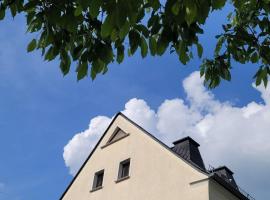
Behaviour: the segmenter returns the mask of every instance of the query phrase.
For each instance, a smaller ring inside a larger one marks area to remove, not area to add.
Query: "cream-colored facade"
[[[180,200],[237,200],[237,197],[213,180],[210,180],[209,175],[201,170],[193,166],[189,163],[175,154],[167,147],[134,123],[129,120],[122,114],[118,114],[113,121],[88,159],[71,184],[60,199],[65,200]],[[130,165],[129,178],[119,182],[116,182],[118,176],[119,162],[130,158]],[[104,174],[102,188],[95,191],[91,191],[94,180],[95,173],[100,170],[104,170]],[[109,145],[106,145],[109,140],[117,128],[119,128],[129,135]]]

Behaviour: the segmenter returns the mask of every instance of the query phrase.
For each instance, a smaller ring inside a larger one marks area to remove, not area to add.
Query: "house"
[[[253,198],[240,190],[235,181],[233,176],[233,172],[225,166],[214,169],[207,170],[205,166],[199,150],[199,144],[189,137],[184,138],[174,142],[171,149],[120,112],[114,118],[111,123],[74,178],[61,197],[60,200],[180,200],[251,200]]]

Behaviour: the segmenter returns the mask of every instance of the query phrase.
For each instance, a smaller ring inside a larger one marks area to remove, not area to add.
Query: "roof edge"
[[[186,137],[185,137],[173,142],[174,145],[178,145],[176,144],[181,143],[187,140],[192,143],[196,146],[198,147],[201,145],[194,140],[194,139],[189,136],[188,136]]]
[[[202,169],[197,165],[195,163],[191,163],[186,160],[176,153],[167,145],[160,140],[156,137],[143,128],[135,122],[133,121],[125,115],[124,114],[120,112],[119,114],[127,120],[138,128],[153,139],[166,149],[172,153],[183,161],[190,166],[200,172],[204,174],[209,176],[209,173],[206,171]]]
[[[232,175],[235,173],[231,171],[228,167],[224,165],[225,166],[221,166],[214,169],[213,171],[216,172],[220,170],[224,169],[230,173]]]

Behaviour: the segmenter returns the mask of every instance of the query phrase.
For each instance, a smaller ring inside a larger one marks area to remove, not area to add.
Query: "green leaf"
[[[186,9],[185,18],[188,25],[193,24],[191,23],[195,22],[197,15],[197,7],[195,3],[189,0],[187,1],[186,2]]]
[[[15,3],[13,2],[10,6],[10,10],[13,18],[14,18],[17,12],[17,8]]]
[[[184,42],[183,41],[179,43],[178,53],[179,55],[179,59],[184,65],[189,61],[189,57],[186,51],[186,46]]]
[[[92,64],[91,73],[91,77],[93,81],[95,79],[97,74],[102,72],[104,69],[105,67],[105,71],[102,73],[106,73],[106,67],[104,62],[103,62],[99,59],[95,60],[94,60]]]
[[[203,48],[201,44],[199,43],[195,44],[197,45],[197,51],[199,58],[201,58],[203,53]]]
[[[180,8],[180,4],[177,0],[172,7],[171,9],[173,14],[176,15],[178,15]]]
[[[252,63],[254,63],[258,62],[259,58],[258,54],[255,52],[251,55],[250,59]]]
[[[4,19],[5,15],[5,10],[2,6],[0,9],[0,20]]]
[[[203,77],[205,73],[205,63],[203,63],[200,67],[200,77]],[[204,60],[204,62],[205,62],[205,61]]]
[[[46,60],[50,61],[54,59],[57,55],[54,50],[54,47],[50,47],[46,54],[45,55],[45,60]]]
[[[255,81],[256,86],[259,86],[261,83],[262,79],[258,77],[256,77],[256,83]]]
[[[255,79],[256,77],[256,83],[255,81],[256,86],[259,86],[263,80],[263,82],[265,87],[267,86],[268,78],[268,67],[264,67],[264,69],[262,65],[261,67],[257,72],[254,77]]]
[[[215,48],[215,55],[218,55],[220,51],[225,40],[225,38],[224,37],[220,37],[218,40],[218,41]]]
[[[77,70],[77,81],[81,80],[82,79],[86,76],[87,76],[88,69],[88,65],[87,62],[80,62],[78,65],[76,72]]]
[[[157,49],[156,53],[160,56],[163,55],[166,50],[168,46],[168,43],[162,40],[158,40],[157,45]]]
[[[266,66],[263,70],[262,75],[263,73],[262,78],[265,88],[267,86],[268,80],[267,68]]]
[[[209,16],[210,7],[209,3],[211,3],[207,0],[207,1],[208,2],[204,1],[203,2],[199,4],[198,10],[197,19],[200,24],[204,24],[207,17]]]
[[[73,60],[77,60],[81,55],[83,47],[83,45],[79,45],[73,49],[72,54]]]
[[[108,37],[111,33],[113,29],[114,25],[114,14],[111,14],[107,16],[104,22],[101,27],[101,37],[104,38]]]
[[[224,6],[226,2],[226,0],[212,0],[212,5],[213,9],[221,9],[223,6],[224,8]]]
[[[146,41],[144,37],[141,37],[141,41],[140,45],[141,49],[141,55],[143,58],[146,57],[146,56],[148,52],[148,46]]]
[[[36,2],[34,1],[28,1],[24,6],[24,10],[27,12],[35,10]]]
[[[115,19],[117,27],[115,28],[120,28],[126,23],[127,13],[122,11],[125,9],[125,5],[118,3],[116,7],[114,9],[115,17],[116,15]]]
[[[76,0],[77,3],[78,1],[78,3],[83,9],[84,10],[88,8],[91,4],[91,1],[89,0]]]
[[[65,50],[62,49],[60,55],[61,62],[60,64],[60,68],[64,76],[69,73],[71,62],[70,57]]]
[[[81,14],[83,10],[84,9],[80,6],[79,6],[75,9],[74,14],[76,16],[82,15]]]
[[[231,74],[229,70],[227,68],[223,68],[222,70],[221,77],[226,80],[229,81],[231,80]]]
[[[124,58],[124,46],[122,45],[118,47],[117,50],[117,59],[116,59],[119,64],[122,63],[122,62]]]
[[[99,12],[99,10],[102,4],[102,0],[92,0],[90,4],[90,9],[89,7],[90,14],[92,18],[96,18],[98,16]],[[87,0],[83,0],[85,1]]]
[[[158,10],[160,6],[160,4],[159,0],[149,0],[149,2],[152,7],[154,11]]]
[[[115,42],[118,38],[118,33],[116,29],[113,29],[111,33],[111,37],[110,37],[113,42]]]
[[[70,69],[70,63],[61,62],[60,64],[60,68],[64,76],[67,74],[68,74],[68,73]]]
[[[150,37],[149,42],[149,44],[150,52],[152,56],[156,55],[157,49],[157,43],[155,38],[154,37]]]
[[[130,51],[130,52],[132,56],[136,51],[138,47],[140,44],[140,35],[137,31],[133,30],[132,31],[131,30],[129,34],[128,38],[129,36]]]
[[[149,36],[149,31],[144,25],[140,24],[139,24],[135,26],[136,29],[143,34],[145,38],[148,38]]]
[[[184,51],[180,51],[179,58],[180,62],[181,61],[185,66],[189,60],[189,58],[186,52]]]
[[[98,56],[103,62],[107,64],[113,61],[113,55],[114,57],[113,52],[111,46],[104,45],[100,45],[98,48],[96,52]]]
[[[27,52],[29,52],[33,51],[36,47],[37,44],[36,39],[34,39],[28,44],[27,48]]]
[[[129,31],[130,25],[128,20],[126,20],[125,24],[122,26],[119,32],[119,35],[120,39],[126,38],[125,37]]]
[[[266,75],[263,79],[264,87],[266,88],[268,84],[268,77]]]

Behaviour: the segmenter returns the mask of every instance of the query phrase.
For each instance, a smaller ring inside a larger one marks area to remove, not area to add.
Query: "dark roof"
[[[206,171],[204,163],[202,158],[198,147],[201,146],[190,137],[186,137],[184,138],[173,142],[174,146],[171,149],[183,158],[193,165],[195,165],[201,169],[205,171]]]

